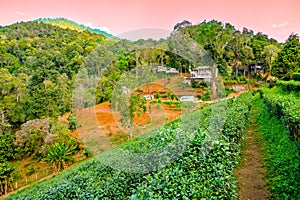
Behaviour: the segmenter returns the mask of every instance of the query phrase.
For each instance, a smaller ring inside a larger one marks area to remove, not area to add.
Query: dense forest
[[[89,90],[87,95],[96,95],[96,104],[110,100],[114,86],[124,72],[132,69],[139,65],[152,64],[163,65],[175,68],[184,73],[197,66],[172,52],[159,49],[144,48],[129,52],[123,49],[127,46],[133,45],[153,46],[164,42],[166,40],[155,41],[151,39],[147,40],[140,40],[133,42],[116,38],[84,27],[66,19],[42,19],[32,22],[22,22],[8,26],[0,27],[0,150],[1,170],[6,172],[11,184],[11,175],[15,166],[7,163],[29,156],[37,159],[46,158],[50,154],[61,147],[53,145],[58,144],[67,151],[74,152],[80,142],[69,134],[76,126],[76,119],[72,114],[67,123],[59,122],[58,117],[68,112],[72,112],[72,94],[77,73],[85,68],[91,60],[88,56],[97,50],[98,56],[107,55],[112,56],[112,62],[95,85],[94,90]],[[250,29],[237,30],[233,25],[213,20],[194,25],[187,21],[176,24],[171,35],[181,34],[199,43],[214,61],[222,76],[228,80],[251,76],[266,81],[271,78],[288,81],[293,80],[300,80],[300,43],[298,35],[292,33],[283,44],[260,32],[256,33]],[[261,66],[261,73],[251,72],[251,68]],[[93,72],[87,69],[85,75],[87,79]],[[91,105],[86,103],[86,107]]]
[[[76,75],[85,57],[100,43],[106,38],[101,35],[94,34],[90,32],[79,32],[66,29],[62,29],[48,24],[33,22],[22,23],[1,28],[1,92],[1,116],[2,126],[17,126],[29,120],[51,116],[57,116],[70,110],[70,92],[72,88],[72,81]]]

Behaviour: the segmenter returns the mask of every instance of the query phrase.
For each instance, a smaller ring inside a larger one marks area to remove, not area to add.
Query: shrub
[[[160,94],[158,93],[154,95],[156,96],[155,97],[156,99],[160,99]]]
[[[261,96],[264,97],[264,102],[266,105],[269,111],[270,112],[279,119],[283,120],[287,127],[291,136],[294,140],[299,142],[300,138],[300,104],[299,102],[294,96],[288,95],[277,94],[273,91],[269,89],[262,89],[261,92]]]
[[[300,72],[296,72],[298,73],[294,73],[293,76],[293,80],[298,81],[300,81]]]
[[[300,92],[300,81],[296,81],[292,80],[290,81],[279,81],[277,82],[277,86],[281,88],[282,90],[287,91],[293,91]]]
[[[73,131],[74,130],[76,129],[78,125],[78,121],[76,117],[72,114],[70,114],[67,119],[69,125],[69,129]]]
[[[201,100],[203,101],[207,101],[211,100],[210,92],[208,90],[203,96],[202,94]]]

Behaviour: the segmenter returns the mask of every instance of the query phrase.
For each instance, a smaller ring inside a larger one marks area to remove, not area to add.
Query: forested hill
[[[49,116],[57,116],[70,110],[70,99],[72,82],[85,57],[100,43],[105,39],[105,36],[87,31],[81,32],[62,28],[48,24],[36,22],[23,22],[0,28],[0,113],[1,119],[0,128],[2,132],[7,127],[18,125],[30,119],[41,118]]]
[[[102,30],[97,28],[93,28],[83,25],[84,24],[79,24],[71,20],[64,18],[40,18],[34,21],[48,23],[52,25],[58,26],[62,28],[67,29],[75,30],[80,32],[88,30],[89,31],[93,33],[100,34],[102,34],[106,36],[107,37],[112,37],[114,36],[110,34],[105,31]]]
[[[73,80],[83,62],[84,58],[99,44],[106,39],[104,35],[93,33],[87,30],[79,31],[63,28],[46,23],[33,21],[17,23],[9,26],[0,27],[0,92],[0,126],[17,126],[29,120],[39,118],[59,116],[71,109],[71,98]],[[241,31],[230,24],[213,20],[208,22],[204,21],[196,26],[187,21],[179,22],[174,28],[173,33],[182,32],[204,47],[210,56],[216,63],[222,75],[228,77],[238,75],[239,69],[244,69],[244,73],[249,66],[260,65],[265,73],[284,79],[290,79],[300,68],[297,60],[300,50],[299,37],[295,34],[291,34],[286,43],[282,44],[262,33],[257,33],[245,28]],[[129,69],[135,66],[137,62],[134,55],[117,55],[116,66],[109,72],[113,76],[107,75],[108,81],[102,84],[102,91],[97,91],[97,97],[104,96],[101,101],[108,100],[113,87],[112,82],[116,81],[124,69]],[[142,57],[150,52],[140,52],[139,62],[146,62],[141,64],[158,63],[181,70],[187,70],[190,64],[175,55],[165,52],[154,50],[151,62],[148,56]],[[152,40],[147,41],[140,40],[136,43],[156,42]],[[70,24],[68,20],[59,19],[55,21],[65,22]],[[287,51],[292,47],[295,51]]]

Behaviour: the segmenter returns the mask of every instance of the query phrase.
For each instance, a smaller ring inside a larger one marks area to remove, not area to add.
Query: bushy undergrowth
[[[290,80],[292,81],[277,81],[277,83],[276,83],[278,87],[280,87],[282,90],[287,91],[291,91],[300,92],[300,81]]]

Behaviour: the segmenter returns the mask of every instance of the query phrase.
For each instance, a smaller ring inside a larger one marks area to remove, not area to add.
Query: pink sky
[[[42,17],[64,17],[83,24],[91,24],[95,27],[107,27],[113,35],[119,34],[136,29],[153,27],[158,28],[172,30],[176,23],[186,19],[196,24],[206,20],[216,19],[225,22],[229,22],[239,29],[246,27],[255,31],[259,31],[265,33],[281,42],[286,40],[290,33],[300,33],[300,0],[192,0],[90,0],[0,0],[0,25],[7,25],[21,21],[26,21]]]

